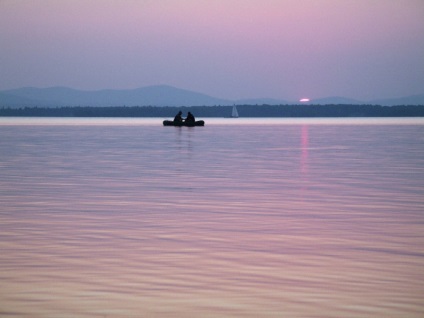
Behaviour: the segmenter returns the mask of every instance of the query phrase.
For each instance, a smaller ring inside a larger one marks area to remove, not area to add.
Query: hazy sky
[[[230,99],[264,97],[298,100],[303,97],[316,98],[330,96],[342,96],[365,100],[424,93],[424,0],[138,0],[0,0],[0,90],[28,86],[42,87],[61,86],[90,90],[108,88],[134,88],[151,85],[164,84],[197,91],[217,97]]]

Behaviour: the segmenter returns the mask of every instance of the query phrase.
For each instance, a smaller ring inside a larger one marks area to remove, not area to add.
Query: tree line
[[[144,106],[137,106],[125,107],[127,106],[107,107],[77,106],[79,107],[56,107],[58,108],[44,107],[0,108],[0,116],[51,117],[156,117],[173,118],[176,113],[180,110],[185,114],[190,111],[197,117],[230,117],[232,106],[198,106],[166,107]],[[419,117],[424,116],[424,106],[407,105],[393,106],[367,105],[344,105],[237,105],[238,112],[240,117],[353,117]]]

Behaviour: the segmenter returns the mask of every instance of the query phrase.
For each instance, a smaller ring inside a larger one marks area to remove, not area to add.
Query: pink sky
[[[165,84],[201,92],[218,97],[231,99],[265,97],[295,100],[306,97],[344,96],[364,100],[424,93],[424,0],[169,0],[146,1],[78,0],[69,1],[41,0],[0,0],[0,90],[25,86],[45,87],[54,86],[66,86],[79,89],[132,88],[150,85]]]

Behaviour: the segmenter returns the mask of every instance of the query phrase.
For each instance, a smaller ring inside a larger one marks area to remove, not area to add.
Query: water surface
[[[0,118],[0,317],[423,317],[424,310],[424,119],[206,119],[206,127],[161,127],[161,119]]]

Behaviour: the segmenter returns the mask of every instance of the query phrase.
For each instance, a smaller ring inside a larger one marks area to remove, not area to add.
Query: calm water
[[[206,127],[161,127],[161,119],[50,119],[0,118],[0,317],[424,317],[424,119],[260,119],[206,119]]]

